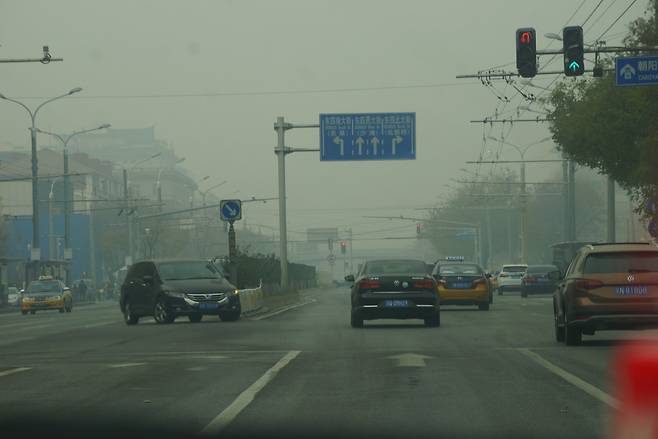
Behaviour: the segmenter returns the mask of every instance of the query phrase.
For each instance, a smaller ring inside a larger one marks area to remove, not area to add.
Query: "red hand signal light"
[[[521,33],[520,40],[521,44],[530,44],[532,41],[532,37],[531,33],[526,31],[526,32]]]

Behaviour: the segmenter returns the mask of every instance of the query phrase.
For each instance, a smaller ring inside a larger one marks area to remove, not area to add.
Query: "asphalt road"
[[[617,340],[636,333],[602,333],[584,339],[583,347],[566,347],[553,340],[551,297],[497,296],[490,312],[470,308],[444,307],[441,328],[425,328],[420,321],[373,321],[360,330],[349,327],[349,292],[346,288],[315,291],[303,306],[228,323],[207,317],[198,325],[181,318],[171,325],[156,325],[150,318],[130,327],[123,324],[117,304],[92,305],[75,309],[70,315],[44,311],[34,315],[0,314],[0,427],[27,430],[48,422],[74,430],[83,424],[100,430],[124,426],[180,433],[222,433],[230,436],[291,435],[384,437],[390,436],[475,437],[604,437],[615,402],[610,389],[609,363]]]

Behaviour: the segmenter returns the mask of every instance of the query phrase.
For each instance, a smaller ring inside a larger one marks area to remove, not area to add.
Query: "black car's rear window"
[[[366,266],[366,274],[370,275],[375,274],[425,274],[429,273],[427,264],[423,261],[409,260],[388,260],[384,261],[376,261],[368,262]]]
[[[658,272],[658,252],[612,252],[610,253],[595,253],[588,255],[585,261],[583,270],[583,274],[610,273],[649,272]]]
[[[510,273],[514,273],[525,272],[527,268],[526,266],[504,266],[503,269],[504,272]]]

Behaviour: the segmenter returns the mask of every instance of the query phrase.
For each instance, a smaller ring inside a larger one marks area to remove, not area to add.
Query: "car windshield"
[[[182,261],[178,262],[174,262],[158,263],[158,270],[162,280],[175,280],[198,279],[217,279],[222,277],[222,272],[217,266],[207,261]]]
[[[610,253],[595,253],[588,255],[585,261],[583,272],[587,274],[624,273],[658,272],[658,252],[612,252]]]
[[[502,272],[511,273],[518,273],[525,272],[527,268],[528,267],[523,266],[504,266],[502,270]]]
[[[545,274],[559,271],[557,267],[556,266],[548,265],[538,265],[536,266],[529,266],[527,270],[528,275],[529,274]]]
[[[452,265],[441,265],[439,269],[439,275],[482,275],[482,269],[476,265],[466,264],[454,264]]]
[[[381,261],[372,261],[367,263],[366,267],[365,274],[370,275],[376,274],[380,275],[393,274],[426,274],[429,272],[427,264],[425,262],[413,260],[385,260]]]
[[[35,294],[48,293],[57,293],[61,292],[61,285],[56,281],[35,281],[31,283],[26,291],[27,295]]]

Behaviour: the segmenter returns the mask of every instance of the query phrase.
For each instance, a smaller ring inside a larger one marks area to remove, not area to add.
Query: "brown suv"
[[[581,344],[582,334],[591,335],[600,330],[621,330],[658,328],[658,248],[655,244],[645,243],[624,243],[622,244],[603,244],[587,245],[581,248],[572,261],[554,293],[554,323],[556,340],[571,345]]]

